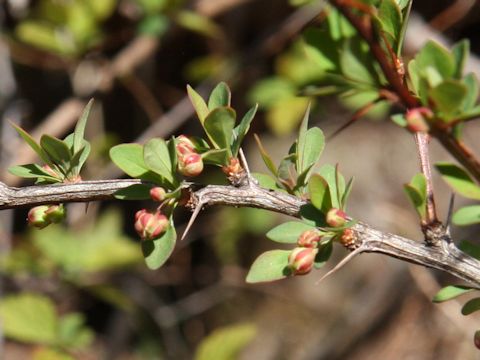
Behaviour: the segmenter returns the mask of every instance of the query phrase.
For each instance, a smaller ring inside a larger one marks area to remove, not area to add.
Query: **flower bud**
[[[157,211],[153,213],[148,212],[146,209],[138,210],[135,216],[135,229],[141,238],[141,239],[146,240],[155,239],[159,237],[160,235],[166,231],[169,225],[169,222],[166,216]]]
[[[229,164],[225,166],[222,167],[222,171],[229,177],[233,177],[242,173],[244,170],[240,163],[239,159],[233,157],[229,159]]]
[[[40,205],[42,206],[37,206],[29,210],[27,218],[29,226],[30,225],[41,229],[47,226],[51,223],[51,221],[47,219],[46,212],[49,208],[49,206],[45,205]]]
[[[314,230],[307,230],[302,233],[299,237],[297,241],[297,243],[299,247],[312,248],[316,248],[322,237],[320,233],[318,231]]]
[[[176,138],[176,148],[179,155],[185,155],[189,153],[196,152],[194,143],[185,135],[181,135]]]
[[[294,275],[303,275],[308,273],[312,270],[314,263],[315,257],[318,253],[318,249],[314,248],[296,247],[290,254],[288,260],[288,264]]]
[[[58,223],[64,220],[66,215],[66,210],[62,203],[58,205],[53,205],[49,206],[47,210],[45,211],[45,215],[46,219],[52,223]]]
[[[199,175],[203,170],[203,162],[201,156],[197,153],[191,153],[184,156],[179,157],[178,167],[180,172],[182,175],[191,177]]]
[[[150,189],[150,196],[153,201],[162,202],[165,198],[166,193],[163,187],[154,187]]]
[[[407,129],[413,132],[429,132],[429,127],[428,120],[432,118],[433,114],[431,110],[427,108],[423,107],[418,107],[420,108],[416,108],[408,110],[405,116],[407,123]]]
[[[341,210],[337,208],[332,208],[327,212],[326,219],[326,223],[331,227],[342,227],[340,226],[346,225],[345,224],[347,220],[347,216],[344,211]]]

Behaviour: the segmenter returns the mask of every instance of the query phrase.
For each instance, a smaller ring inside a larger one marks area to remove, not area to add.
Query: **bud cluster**
[[[312,269],[314,264],[315,258],[318,252],[318,246],[322,238],[322,234],[316,230],[305,230],[297,239],[297,247],[293,249],[289,256],[288,262],[290,268],[294,275],[303,275],[309,273]]]
[[[178,169],[181,174],[185,176],[191,177],[199,175],[203,170],[203,161],[201,155],[197,152],[193,143],[189,138],[184,135],[180,135],[177,139],[177,143],[176,147],[178,162]]]
[[[37,228],[42,229],[51,224],[52,223],[59,223],[64,219],[66,215],[66,211],[62,203],[58,205],[45,205],[37,206],[29,210],[27,218],[28,224]]]
[[[161,236],[167,229],[169,225],[169,219],[158,210],[154,213],[148,212],[145,208],[136,212],[135,217],[135,229],[143,241],[144,240],[148,240],[155,239]]]

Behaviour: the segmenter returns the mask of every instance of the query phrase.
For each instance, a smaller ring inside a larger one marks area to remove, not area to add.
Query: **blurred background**
[[[348,252],[337,246],[327,267],[304,276],[269,284],[247,285],[244,279],[249,267],[260,252],[279,247],[264,238],[267,231],[287,218],[256,209],[214,208],[204,210],[185,241],[178,244],[172,258],[159,271],[146,269],[132,223],[135,211],[152,203],[108,201],[99,203],[68,205],[68,224],[51,226],[41,231],[26,228],[27,209],[0,211],[1,323],[0,358],[8,359],[299,359],[478,359],[472,338],[480,319],[460,315],[461,305],[453,301],[436,306],[429,301],[442,285],[456,281],[449,276],[378,255],[364,254],[318,286],[315,282]],[[314,106],[311,123],[321,127],[328,136],[336,132],[367,99],[326,97],[312,98],[295,96],[323,75],[305,55],[300,38],[305,27],[320,26],[325,17],[322,1],[292,0],[4,0],[0,2],[0,180],[12,186],[29,185],[7,173],[8,166],[37,161],[27,145],[20,140],[9,122],[22,126],[37,139],[45,133],[62,138],[70,132],[89,98],[96,98],[86,132],[93,149],[82,179],[111,179],[124,176],[108,160],[108,149],[115,144],[181,134],[200,135],[200,127],[185,93],[187,83],[204,95],[219,81],[226,81],[233,90],[233,105],[242,115],[257,101],[261,109],[243,146],[254,171],[266,172],[251,134],[257,133],[277,161],[287,153],[309,100]],[[421,240],[414,211],[409,206],[401,188],[418,169],[412,136],[388,120],[389,108],[380,105],[361,120],[328,141],[321,163],[339,163],[343,174],[356,177],[348,213],[383,230]],[[480,5],[472,0],[415,0],[404,51],[409,57],[430,37],[447,44],[462,38],[470,38],[472,54],[468,69],[479,74],[480,32]],[[450,191],[436,178],[439,212],[445,217]],[[223,182],[219,169],[209,169],[200,182]],[[476,241],[476,233],[454,228],[454,239]],[[432,143],[434,161],[450,158],[436,143]],[[189,214],[179,210],[175,220],[181,234]],[[475,127],[473,123],[466,141],[475,148]]]

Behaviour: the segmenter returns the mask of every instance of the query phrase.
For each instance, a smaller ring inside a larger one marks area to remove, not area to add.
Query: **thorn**
[[[87,202],[85,205],[85,213],[86,215],[89,207],[90,202]]]
[[[359,247],[352,252],[339,262],[334,268],[329,271],[324,275],[317,281],[316,281],[315,285],[317,285],[328,277],[334,273],[339,270],[350,261],[357,255],[362,252],[363,248]]]
[[[247,179],[249,184],[258,184],[258,181],[252,176],[249,168],[248,163],[245,156],[242,148],[240,148],[239,151],[240,160],[241,160],[243,168],[244,168],[247,175]]]
[[[455,193],[452,192],[450,198],[449,202],[448,211],[445,223],[447,231],[449,232],[450,230],[451,219],[453,214],[453,210],[455,198]]]
[[[205,204],[201,202],[200,201],[194,210],[192,215],[181,237],[180,241],[184,240],[186,236],[193,224],[199,213],[204,205]]]

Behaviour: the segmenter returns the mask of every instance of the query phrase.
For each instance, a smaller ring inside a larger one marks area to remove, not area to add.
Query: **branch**
[[[368,252],[385,254],[408,262],[444,271],[470,283],[480,286],[480,262],[457,249],[452,242],[442,242],[442,246],[433,246],[392,234],[379,231],[366,224],[360,222],[353,226],[355,247],[360,252]],[[101,181],[87,181],[75,184],[63,184],[44,186],[31,186],[23,188],[12,188],[0,182],[0,210],[5,209],[32,206],[48,203],[85,202],[99,200],[112,199],[115,192],[128,186],[141,183],[141,180],[105,180]],[[263,209],[295,217],[300,217],[300,208],[308,202],[294,196],[262,188],[255,184],[249,184],[244,187],[239,187],[215,185],[208,185],[198,189],[198,185],[192,185],[190,204],[193,208],[197,204],[202,203],[207,206],[222,205],[238,207],[250,207]]]
[[[367,43],[374,57],[380,66],[388,82],[392,89],[398,96],[400,100],[406,108],[414,108],[420,106],[418,99],[411,94],[401,75],[397,71],[392,59],[385,52],[375,33],[371,17],[368,15],[360,16],[351,11],[350,1],[344,0],[329,0],[347,19],[356,29],[360,35]],[[439,127],[435,127],[431,133],[442,145],[458,161],[467,168],[476,180],[480,182],[480,162],[467,147],[453,136],[448,128]]]

